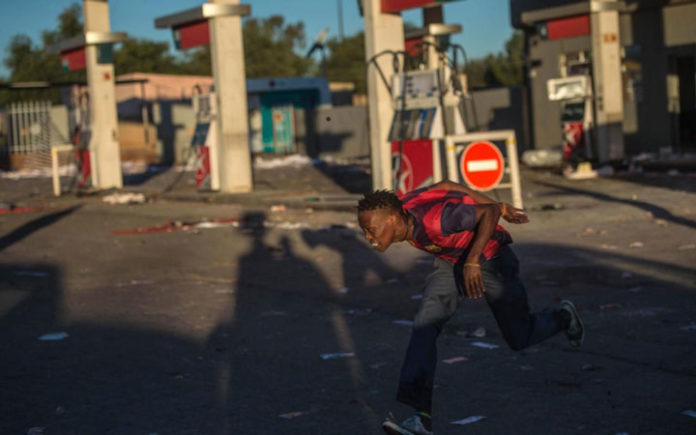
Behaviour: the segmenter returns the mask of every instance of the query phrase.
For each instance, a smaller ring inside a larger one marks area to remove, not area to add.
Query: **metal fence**
[[[37,153],[50,152],[50,147],[52,142],[58,142],[57,137],[53,140],[52,136],[51,105],[50,101],[31,101],[27,102],[10,103],[7,113],[7,123],[8,131],[7,140],[4,147],[4,151],[11,154]]]

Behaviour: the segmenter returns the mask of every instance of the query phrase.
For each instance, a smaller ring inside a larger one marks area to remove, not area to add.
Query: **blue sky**
[[[488,53],[502,51],[506,40],[512,32],[509,15],[509,0],[466,0],[444,4],[445,23],[462,25],[464,31],[453,39],[465,47],[470,58],[480,57]],[[110,0],[111,26],[113,31],[124,31],[135,37],[166,41],[172,46],[171,31],[154,29],[153,21],[157,17],[200,5],[205,0]],[[28,34],[38,44],[42,30],[56,28],[59,13],[75,0],[28,0],[18,1],[2,0],[0,7],[0,49],[4,60],[7,46],[13,35],[20,33]],[[241,0],[252,5],[252,16],[265,17],[275,14],[283,15],[290,22],[302,21],[305,25],[307,39],[309,43],[325,27],[329,27],[329,36],[338,35],[337,0]],[[357,0],[343,0],[344,34],[351,35],[362,29],[363,23],[357,8]],[[403,20],[421,24],[421,10],[410,10],[403,14]],[[0,76],[7,76],[8,72],[3,63],[0,67]]]

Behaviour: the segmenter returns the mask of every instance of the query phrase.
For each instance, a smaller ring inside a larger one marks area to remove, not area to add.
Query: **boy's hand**
[[[463,272],[467,298],[474,299],[481,298],[485,289],[482,279],[480,267],[478,264],[470,263],[465,263]]]
[[[505,203],[500,203],[501,211],[501,216],[507,221],[511,223],[518,224],[528,223],[529,219],[524,210],[516,208],[509,204]]]

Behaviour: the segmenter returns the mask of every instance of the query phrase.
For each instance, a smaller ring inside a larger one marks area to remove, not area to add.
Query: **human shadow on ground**
[[[4,236],[0,237],[0,251],[24,239],[37,231],[38,231],[55,223],[65,217],[71,214],[82,207],[82,205],[78,204],[65,209],[53,212],[32,220],[22,225]]]

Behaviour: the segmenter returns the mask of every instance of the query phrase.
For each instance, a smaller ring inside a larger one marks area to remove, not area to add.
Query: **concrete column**
[[[422,19],[424,28],[428,28],[430,24],[439,24],[444,23],[443,9],[441,5],[427,7],[422,9]],[[429,44],[436,44],[437,40],[435,36],[431,35],[427,35],[422,39],[426,42],[429,43],[426,50],[427,66],[428,69],[437,69],[439,66],[438,57],[438,53],[434,45]]]
[[[391,158],[391,145],[388,141],[388,135],[394,113],[390,93],[383,83],[375,66],[370,64],[367,68],[367,82],[370,129],[370,141],[373,189],[394,189],[392,177]],[[381,0],[363,0],[363,6],[365,25],[365,48],[367,59],[385,50],[403,51],[404,45],[403,23],[401,16],[397,14],[381,14]],[[380,57],[377,61],[389,82],[393,73],[392,58],[389,54]]]
[[[236,16],[213,17],[210,22],[211,56],[218,112],[217,118],[218,138],[217,142],[219,155],[216,167],[210,169],[219,171],[220,191],[230,193],[251,191],[253,187],[248,127],[247,96],[241,17]],[[231,4],[239,4],[239,0],[211,0],[212,3]],[[215,163],[211,161],[211,166]]]
[[[92,183],[94,187],[105,189],[122,187],[122,180],[120,150],[118,138],[118,125],[114,81],[114,68],[112,63],[99,63],[98,51],[99,45],[86,45],[86,66],[89,95],[89,101],[91,133],[89,144],[92,173]],[[107,0],[85,0],[83,3],[85,32],[110,32],[109,9]]]
[[[620,2],[613,0],[596,0],[591,2],[591,30],[593,57],[593,77],[595,108],[595,121],[597,136],[597,149],[599,161],[603,163],[624,158],[624,142],[622,126],[623,122],[623,87],[621,71],[621,63],[619,17],[618,8]]]

